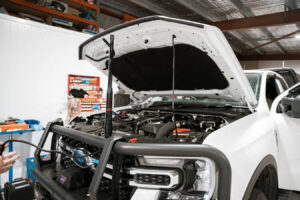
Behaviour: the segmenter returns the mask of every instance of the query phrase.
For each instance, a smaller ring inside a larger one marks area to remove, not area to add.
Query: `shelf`
[[[83,7],[89,8],[95,10],[97,13],[98,11],[98,7],[96,5],[90,4],[82,0],[58,0],[60,1],[68,4],[70,7],[75,8],[80,10]]]
[[[48,17],[48,16],[57,17],[69,21],[73,22],[73,23],[75,27],[84,28],[88,25],[92,25],[96,27],[96,30],[98,30],[98,25],[96,21],[89,20],[75,16],[55,10],[42,6],[23,0],[7,0],[5,4],[3,1],[0,5],[3,4],[9,11],[18,12],[22,12],[34,15],[40,17],[44,19]],[[79,0],[68,0],[73,2],[78,1],[82,3],[86,3]],[[24,7],[17,6],[15,5],[20,5]]]

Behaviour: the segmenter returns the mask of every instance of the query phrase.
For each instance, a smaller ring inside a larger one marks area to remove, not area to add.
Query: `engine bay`
[[[102,177],[98,187],[98,192],[102,199],[111,199],[128,200],[133,198],[139,192],[136,192],[138,188],[166,188],[165,192],[160,192],[158,199],[161,200],[167,199],[173,195],[172,191],[175,190],[188,192],[198,180],[196,174],[201,169],[196,166],[203,166],[205,162],[209,170],[214,170],[213,164],[206,160],[196,161],[190,158],[186,159],[179,159],[177,165],[171,164],[175,161],[162,159],[162,163],[157,165],[155,160],[150,157],[125,155],[121,156],[112,152],[108,154],[103,147],[95,145],[89,142],[64,135],[55,137],[54,143],[58,150],[65,153],[55,157],[55,165],[47,165],[43,167],[42,172],[47,174],[48,177],[66,191],[71,193],[74,198],[85,199],[89,199],[89,194],[88,190],[89,186],[94,184],[93,177],[100,174],[96,171],[100,167],[104,167]],[[178,154],[177,149],[181,145],[189,144],[195,148],[201,148],[203,141],[213,132],[223,127],[244,115],[234,115],[234,117],[199,113],[160,110],[138,109],[125,109],[113,113],[112,122],[112,138],[117,137],[121,138],[124,144],[136,143],[136,144],[153,146],[154,144],[163,146],[167,145],[171,145],[176,156]],[[102,138],[106,141],[104,134],[105,130],[105,112],[84,117],[77,117],[73,119],[68,130],[73,130],[79,134],[84,134],[83,139],[89,135],[98,138]],[[39,194],[46,199],[55,199],[43,186],[37,183],[37,188],[39,188]],[[99,165],[101,159],[103,154],[108,155],[107,160],[105,165]],[[169,154],[170,149],[165,149]]]
[[[129,139],[136,138],[135,142],[150,142],[175,143],[185,143],[202,144],[204,140],[208,135],[229,123],[221,116],[208,115],[191,113],[182,113],[176,112],[174,113],[166,111],[140,110],[128,109],[130,110],[122,110],[113,114],[113,119],[112,123],[113,127],[113,134],[119,134]],[[95,114],[97,115],[92,115],[86,118],[79,117],[73,120],[71,124],[71,128],[89,133],[95,135],[103,137],[104,136],[105,114]]]
[[[203,141],[213,132],[225,126],[235,120],[243,116],[245,114],[228,116],[188,112],[174,112],[167,110],[133,109],[124,109],[113,113],[112,117],[113,137],[120,137],[125,144],[133,143],[153,146],[153,144],[178,146],[188,144],[201,148]],[[156,165],[152,158],[137,156],[121,156],[114,153],[110,153],[98,187],[99,193],[102,199],[114,199],[125,200],[132,199],[135,194],[137,188],[165,188],[166,192],[160,192],[159,200],[167,199],[174,189],[181,191],[189,191],[197,179],[195,174],[197,171],[197,165],[201,166],[208,161],[179,160],[177,166],[170,164],[175,161],[164,161],[164,166]],[[47,176],[67,192],[72,191],[72,196],[81,199],[89,199],[89,194],[87,190],[93,183],[93,178],[97,173],[102,154],[108,154],[102,147],[77,139],[67,136],[58,136],[53,140],[58,150],[65,153],[55,157],[55,165],[46,165],[43,169]],[[67,129],[76,131],[80,134],[90,135],[96,138],[102,138],[105,140],[105,112],[84,117],[79,117],[74,118]],[[53,199],[53,196],[45,190],[43,186],[37,183],[41,195],[46,199]],[[211,167],[214,165],[209,163],[206,165]],[[184,179],[192,181],[183,181]]]

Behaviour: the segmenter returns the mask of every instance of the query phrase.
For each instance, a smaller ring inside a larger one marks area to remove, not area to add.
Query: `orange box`
[[[10,130],[26,130],[28,129],[28,125],[24,123],[20,123],[18,124],[14,124],[0,125],[0,132],[6,132]]]

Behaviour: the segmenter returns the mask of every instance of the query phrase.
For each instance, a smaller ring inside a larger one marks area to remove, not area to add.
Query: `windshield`
[[[235,101],[223,99],[211,98],[206,97],[190,96],[176,96],[174,101],[176,105],[181,104],[179,105],[186,104],[192,105],[194,104],[201,105],[209,107],[223,107],[227,106],[232,107],[247,107],[246,103],[241,101]],[[252,73],[247,73],[246,76],[257,99],[257,101],[259,97],[260,85],[261,76],[260,74]],[[147,106],[157,106],[163,104],[167,104],[172,102],[172,96],[155,96],[157,97],[152,97],[146,101],[150,104]]]

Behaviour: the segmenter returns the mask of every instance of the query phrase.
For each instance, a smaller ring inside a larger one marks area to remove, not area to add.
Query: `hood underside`
[[[172,76],[173,72],[172,67],[172,47],[165,47],[157,49],[151,49],[141,50],[126,54],[113,60],[112,65],[112,72],[116,78],[128,87],[136,91],[165,91],[172,90]],[[176,55],[175,58],[176,67],[175,72],[175,90],[196,90],[201,89],[206,90],[217,89],[221,90],[227,88],[229,84],[218,67],[210,57],[205,52],[201,51],[193,46],[184,44],[179,44],[175,46]],[[210,77],[215,76],[215,81],[211,81]]]
[[[115,56],[112,62],[111,68],[114,81],[123,89],[137,99],[144,99],[150,96],[172,95],[172,81],[173,67],[172,39],[175,35],[175,95],[180,95],[203,96],[211,98],[221,98],[238,101],[246,101],[255,106],[257,102],[249,83],[243,72],[239,63],[224,36],[219,29],[211,26],[187,21],[163,17],[155,16],[140,19],[111,28],[89,39],[80,46],[80,59],[86,59],[104,73],[107,74],[107,67],[109,51],[109,36],[112,34],[116,37],[114,42]]]

